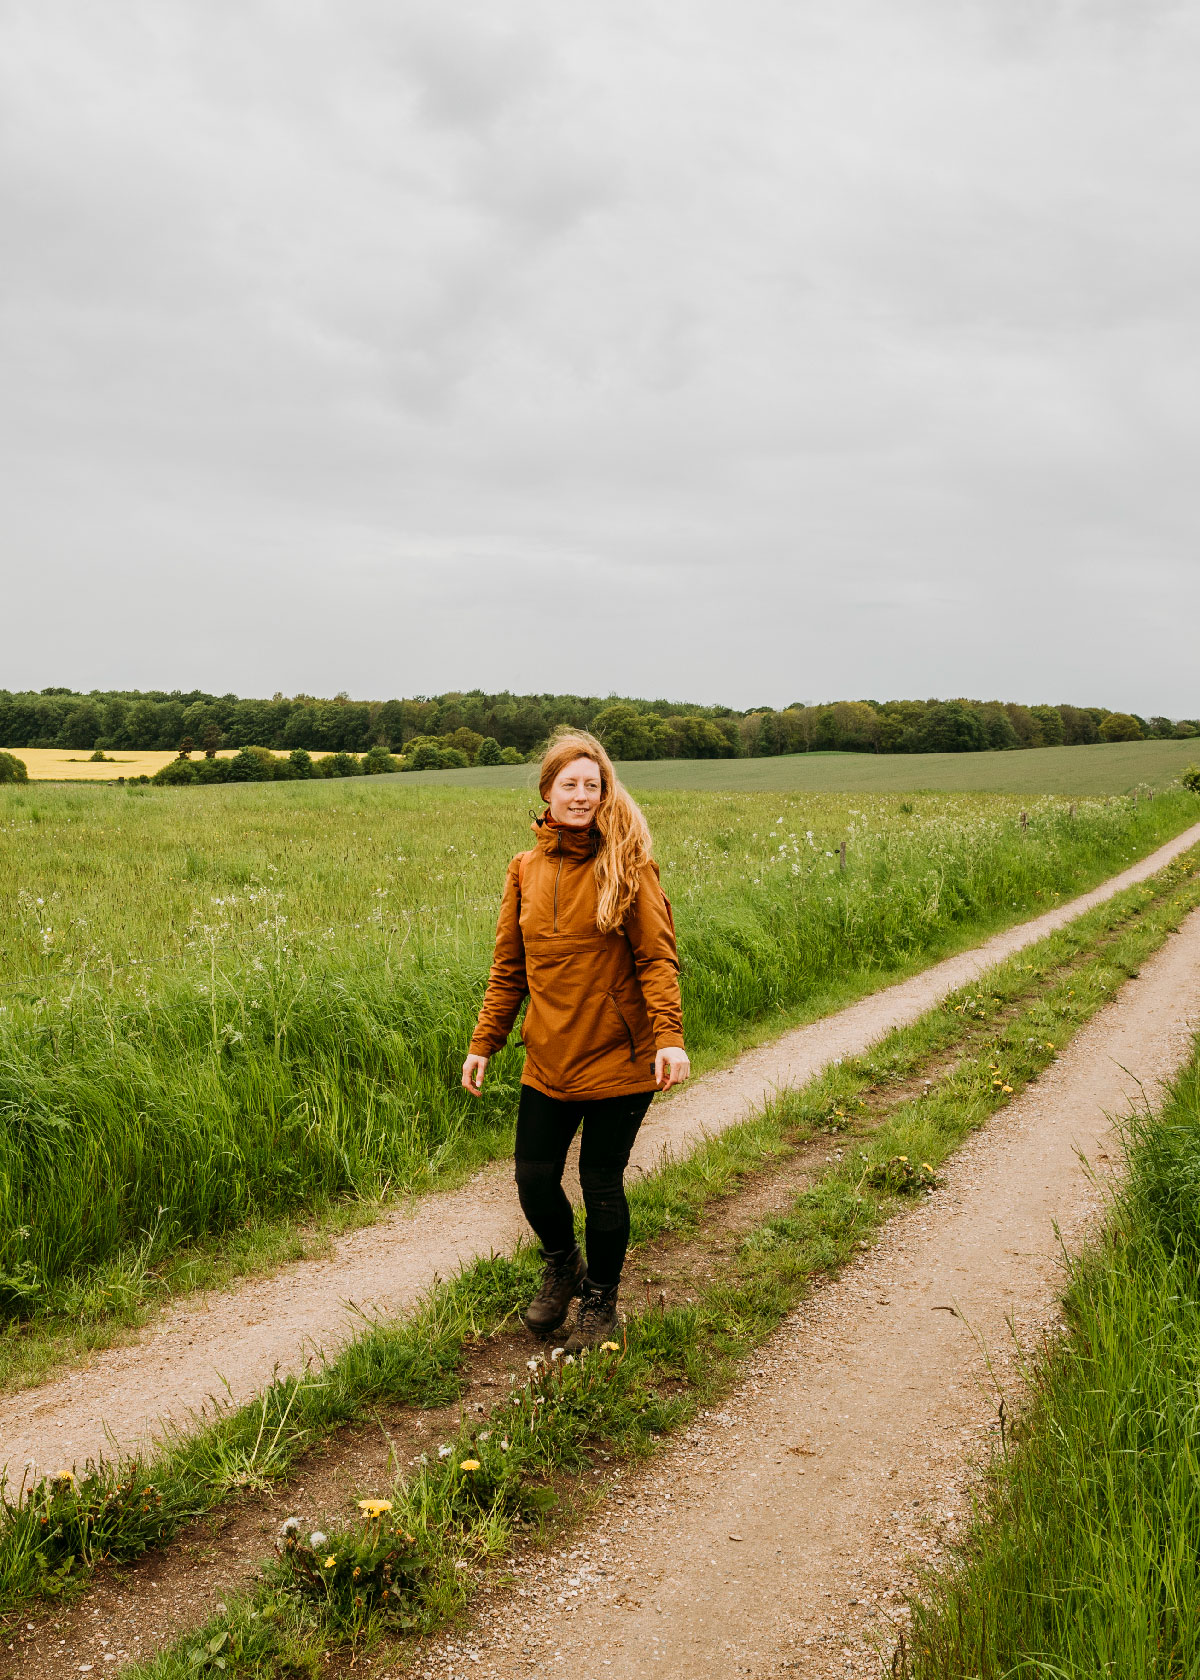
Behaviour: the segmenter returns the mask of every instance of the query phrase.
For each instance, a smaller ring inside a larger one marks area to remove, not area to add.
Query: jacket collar
[[[568,827],[559,824],[548,814],[535,820],[533,825],[538,849],[552,855],[564,855],[582,858],[594,858],[599,848],[599,837],[594,824],[583,830]]]

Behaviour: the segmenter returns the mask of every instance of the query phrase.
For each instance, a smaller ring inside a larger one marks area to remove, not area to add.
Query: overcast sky
[[[1197,441],[1200,436],[1200,13],[1156,0],[603,0],[377,0],[0,0],[0,259],[3,686],[147,686],[390,696],[465,687],[629,692],[736,704],[939,694],[1093,703],[1194,717],[1200,710]]]

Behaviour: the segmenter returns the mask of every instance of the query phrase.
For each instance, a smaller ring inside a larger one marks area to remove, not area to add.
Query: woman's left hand
[[[680,1046],[662,1048],[656,1051],[655,1062],[655,1086],[665,1091],[687,1079],[690,1074],[690,1061],[684,1049]]]

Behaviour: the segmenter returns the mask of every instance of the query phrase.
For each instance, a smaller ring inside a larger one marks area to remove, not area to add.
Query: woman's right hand
[[[467,1056],[462,1068],[462,1085],[471,1095],[477,1098],[481,1095],[481,1090],[488,1063],[489,1057],[472,1053]]]

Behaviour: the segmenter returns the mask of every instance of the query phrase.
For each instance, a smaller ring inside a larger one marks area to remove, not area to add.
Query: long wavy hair
[[[601,799],[593,820],[599,843],[594,865],[597,887],[597,926],[600,932],[611,932],[621,927],[637,891],[642,871],[653,855],[650,831],[642,812],[617,777],[612,762],[600,741],[587,732],[564,726],[551,737],[539,769],[539,793],[548,803],[554,781],[565,766],[580,757],[592,760],[600,771]]]

